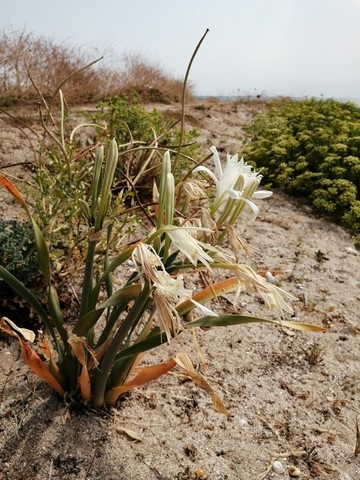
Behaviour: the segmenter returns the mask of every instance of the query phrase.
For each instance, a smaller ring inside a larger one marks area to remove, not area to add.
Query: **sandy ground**
[[[360,480],[360,456],[355,456],[357,424],[360,420],[360,356],[359,348],[360,258],[351,238],[343,229],[313,215],[307,206],[276,192],[273,197],[259,202],[260,214],[255,223],[243,218],[236,230],[250,243],[251,251],[245,261],[257,270],[274,270],[282,272],[275,277],[277,284],[297,297],[293,305],[296,319],[326,326],[325,333],[300,333],[263,324],[249,327],[221,328],[199,332],[200,342],[208,365],[205,374],[230,411],[230,418],[213,411],[210,397],[176,372],[126,396],[110,411],[72,410],[69,420],[67,406],[29,372],[19,357],[18,344],[4,337],[0,337],[0,479],[65,480],[146,480],[190,479],[195,480],[325,479]],[[202,140],[232,152],[241,145],[244,125],[261,105],[241,105],[200,102],[188,106],[189,122],[202,129]],[[3,124],[0,131],[0,167],[26,159],[31,155],[25,140]],[[260,300],[243,294],[235,307],[231,295],[218,300],[218,308],[226,312],[268,316]],[[193,352],[192,339],[183,334],[179,341],[148,355],[147,361],[164,360],[179,350]],[[5,192],[0,192],[1,215],[12,216],[19,215]],[[14,176],[25,175],[21,167],[10,170]],[[178,106],[162,106],[162,110],[178,111]]]

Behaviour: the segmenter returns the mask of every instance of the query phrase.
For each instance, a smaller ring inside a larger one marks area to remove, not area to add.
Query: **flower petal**
[[[197,172],[201,171],[205,173],[210,176],[213,181],[214,181],[215,185],[217,185],[219,183],[218,180],[214,174],[209,168],[202,166],[197,166],[193,171],[193,172]]]
[[[222,168],[218,152],[215,146],[213,146],[209,148],[212,151],[213,155],[213,160],[217,175],[220,180],[223,174],[222,169]]]
[[[202,304],[196,301],[191,298],[190,297],[190,301],[194,304],[201,310],[203,314],[210,316],[219,316],[218,314],[207,307],[206,307]]]
[[[256,191],[252,196],[252,198],[258,199],[262,199],[267,198],[271,196],[272,196],[273,192],[272,191],[264,190],[259,190],[261,191]]]

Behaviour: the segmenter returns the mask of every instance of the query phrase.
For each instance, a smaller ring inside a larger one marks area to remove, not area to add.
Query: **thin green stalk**
[[[94,258],[97,241],[89,241],[88,248],[86,263],[84,275],[83,289],[82,290],[81,301],[79,317],[80,318],[88,311],[88,307],[90,295],[93,287],[93,274]]]
[[[173,169],[175,171],[179,156],[182,145],[184,131],[185,123],[185,106],[186,88],[189,75],[192,64],[195,57],[202,43],[206,36],[209,31],[207,28],[204,34],[197,45],[193,53],[187,68],[183,84],[182,95],[182,114],[180,132],[179,143]]]
[[[116,322],[122,313],[125,309],[129,302],[129,301],[130,300],[126,299],[125,300],[114,307],[98,340],[97,341],[95,348],[96,348],[103,344],[110,336],[112,330]]]
[[[109,257],[109,249],[113,224],[108,225],[107,234],[106,248],[104,262],[104,271],[107,271],[110,262]],[[105,282],[107,294],[108,299],[112,295],[113,291],[112,274],[110,273],[105,276]]]

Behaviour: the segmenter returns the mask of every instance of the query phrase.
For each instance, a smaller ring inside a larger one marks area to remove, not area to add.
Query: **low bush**
[[[106,126],[102,139],[115,138],[121,148],[134,147],[130,155],[122,156],[122,168],[135,182],[140,189],[140,196],[144,194],[143,187],[147,185],[147,197],[152,189],[150,178],[156,179],[158,175],[162,156],[159,152],[167,150],[177,151],[180,140],[180,130],[173,119],[166,119],[157,109],[148,110],[140,104],[142,99],[136,94],[126,97],[114,97],[98,104],[98,112],[91,118],[95,124]],[[195,129],[187,130],[183,131],[182,145],[180,149],[181,156],[175,176],[183,170],[189,170],[190,161],[199,161],[202,151],[201,147],[196,141],[199,132]],[[154,151],[150,162],[148,162],[150,148]]]
[[[34,234],[30,223],[16,220],[10,220],[0,219],[0,264],[7,268],[8,271],[14,275],[27,286],[31,287],[38,278],[40,274],[36,251]]]
[[[308,99],[299,101],[285,100],[274,102],[263,112],[257,116],[247,130],[250,141],[244,150],[247,160],[262,169],[265,183],[293,195],[309,199],[316,212],[326,216],[347,227],[357,236],[360,232],[360,108],[352,103],[343,103],[331,99],[325,100]]]

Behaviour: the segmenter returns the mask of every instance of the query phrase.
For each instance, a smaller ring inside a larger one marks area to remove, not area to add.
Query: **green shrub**
[[[125,98],[117,97],[112,98],[106,101],[100,102],[97,106],[98,111],[93,116],[93,121],[98,124],[106,122],[107,129],[107,133],[110,138],[115,138],[120,145],[131,142],[132,138],[138,140],[151,143],[154,139],[154,132],[158,132],[162,129],[163,120],[162,115],[156,110],[148,111],[143,107],[139,105],[140,97],[135,94],[133,96]]]
[[[132,144],[135,149],[122,157],[122,169],[133,179],[140,190],[138,195],[142,196],[144,192],[144,184],[148,187],[145,193],[151,192],[152,184],[148,177],[157,179],[162,158],[161,152],[167,150],[176,151],[180,141],[180,129],[175,126],[175,120],[167,119],[156,109],[150,111],[139,104],[141,97],[135,93],[126,97],[115,97],[98,104],[98,111],[92,118],[93,122],[100,125],[106,124],[105,137],[115,138],[120,147],[120,155],[122,148],[128,151],[127,147]],[[201,151],[200,145],[195,141],[199,135],[197,129],[185,130],[182,141],[181,156],[175,177],[184,170],[188,170],[190,165],[190,159],[199,160]],[[153,149],[154,154],[150,161],[146,160],[149,156],[149,149]],[[117,177],[122,178],[119,170]],[[154,149],[156,144],[158,150]]]
[[[250,141],[244,150],[246,159],[262,169],[265,184],[281,189],[289,194],[308,198],[318,213],[328,216],[356,233],[360,230],[359,221],[360,159],[360,108],[353,103],[342,103],[331,99],[327,100],[310,99],[299,101],[289,100],[273,102],[268,109],[258,115],[247,129]]]
[[[36,252],[34,234],[30,222],[23,222],[15,220],[6,220],[0,219],[0,265],[7,268],[8,271],[14,275],[27,286],[32,286],[39,276],[40,272]]]

